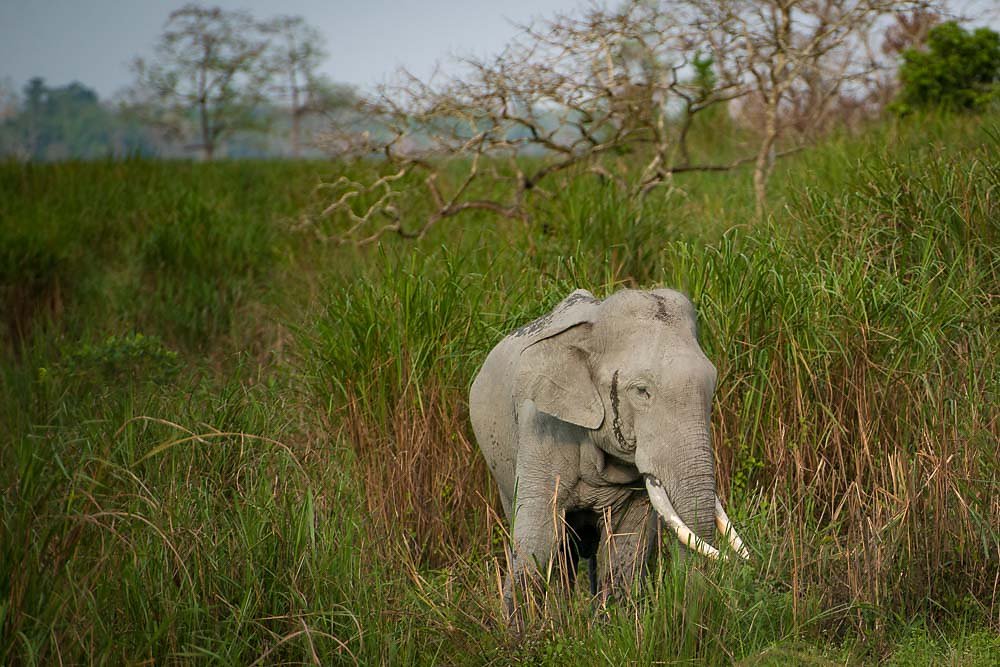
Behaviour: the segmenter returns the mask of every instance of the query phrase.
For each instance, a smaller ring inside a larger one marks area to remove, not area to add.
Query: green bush
[[[52,372],[44,367],[39,370],[40,376],[54,382],[62,382],[82,378],[108,383],[115,382],[126,382],[134,379],[155,382],[164,382],[177,374],[180,369],[178,354],[168,348],[155,336],[144,336],[141,332],[124,336],[111,336],[97,344],[86,343],[76,346],[65,355],[61,362],[54,366]]]
[[[939,25],[930,31],[927,51],[909,49],[904,53],[900,76],[902,90],[895,106],[898,112],[905,113],[917,108],[937,107],[949,110],[976,110],[985,108],[991,101],[997,100],[997,83],[1000,78],[1000,34],[986,27],[979,28],[970,33],[952,21]]]

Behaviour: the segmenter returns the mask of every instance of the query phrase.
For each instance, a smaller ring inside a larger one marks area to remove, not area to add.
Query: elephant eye
[[[650,393],[648,387],[643,385],[635,386],[635,391],[638,397],[644,400],[650,399]]]

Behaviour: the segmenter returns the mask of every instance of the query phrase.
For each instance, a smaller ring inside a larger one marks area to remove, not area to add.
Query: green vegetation
[[[983,109],[1000,99],[997,86],[1000,79],[1000,34],[987,27],[981,27],[969,32],[952,20],[933,28],[929,33],[926,50],[911,48],[904,53],[899,75],[902,88],[898,99],[894,104],[898,111],[907,112],[917,108],[936,107],[953,111]]]
[[[136,106],[124,106],[100,99],[95,91],[77,81],[63,86],[49,86],[41,77],[30,79],[19,94],[0,81],[0,160],[9,159],[38,162],[70,160],[94,160],[140,156],[178,158],[190,156],[191,143],[145,120]],[[229,158],[281,156],[290,154],[292,143],[283,138],[292,133],[287,111],[279,104],[262,101],[255,107],[253,124],[226,135],[215,143],[220,153]],[[354,93],[346,86],[323,82],[322,99],[314,106],[343,113],[354,101]],[[319,122],[311,107],[299,114],[299,143],[312,141],[327,121]],[[323,154],[310,144],[308,151],[312,156]],[[252,131],[252,126],[267,127],[268,133]]]
[[[338,223],[309,215],[329,203],[318,183],[378,165],[107,162],[0,166],[0,663],[203,661],[218,663],[648,664],[654,661],[765,664],[852,662],[991,664],[1000,648],[996,575],[1000,550],[997,295],[1000,289],[1000,118],[911,117],[855,138],[842,137],[781,164],[774,177],[770,218],[755,222],[750,173],[685,174],[634,206],[589,175],[569,176],[536,213],[532,228],[475,214],[439,225],[419,244],[388,237],[380,248],[360,251],[324,241]],[[504,522],[466,420],[466,387],[491,344],[580,285],[603,295],[622,285],[678,286],[700,310],[702,344],[721,372],[713,427],[721,493],[755,553],[750,564],[662,561],[640,595],[595,613],[583,589],[549,596],[522,638],[509,636],[502,620],[497,574],[504,568]]]
[[[28,82],[23,91],[23,105],[12,104],[10,109],[0,108],[0,156],[24,160],[98,159],[111,155],[150,154],[154,152],[152,133],[100,103],[94,91],[76,82],[63,86],[47,86],[42,78],[35,77]],[[0,90],[0,97],[6,91]]]

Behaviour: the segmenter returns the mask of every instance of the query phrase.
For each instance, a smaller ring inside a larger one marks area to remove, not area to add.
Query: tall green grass
[[[16,353],[22,344],[59,340],[62,335],[76,340],[93,332],[137,329],[158,335],[178,346],[206,353],[216,351],[223,339],[239,350],[250,348],[260,331],[248,331],[246,316],[259,328],[263,313],[253,311],[254,304],[265,300],[269,287],[283,272],[293,270],[293,243],[287,231],[309,205],[320,181],[335,170],[321,164],[226,163],[213,165],[127,161],[38,165],[9,163],[0,168],[0,306],[4,314],[0,342],[6,352]],[[299,243],[295,260],[308,262],[311,254]],[[38,328],[41,336],[30,336]]]
[[[0,168],[4,354],[0,368],[0,661],[25,663],[154,661],[498,664],[662,661],[765,664],[855,662],[988,664],[1000,648],[996,575],[1000,562],[997,336],[1000,253],[1000,147],[997,119],[926,118],[837,139],[783,163],[775,176],[769,220],[755,223],[748,173],[684,175],[636,205],[595,180],[570,176],[536,212],[531,229],[476,216],[445,223],[419,244],[389,239],[364,253],[325,243],[307,218],[324,204],[318,181],[375,168],[371,165],[109,163]],[[713,425],[721,494],[755,551],[750,565],[681,563],[666,554],[638,595],[596,612],[582,589],[546,597],[521,637],[506,631],[499,593],[506,533],[491,483],[467,424],[466,389],[486,353],[505,333],[549,308],[575,286],[605,295],[621,286],[682,288],[699,308],[701,343],[721,372]]]

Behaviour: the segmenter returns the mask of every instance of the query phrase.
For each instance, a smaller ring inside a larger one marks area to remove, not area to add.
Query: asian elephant
[[[649,291],[622,290],[601,301],[585,290],[575,290],[548,314],[508,335],[491,351],[470,388],[470,415],[476,438],[498,487],[504,510],[512,525],[512,561],[503,596],[511,612],[513,580],[545,572],[561,552],[574,577],[578,557],[596,555],[598,576],[591,559],[591,594],[627,590],[655,552],[660,519],[689,550],[718,559],[715,528],[728,537],[731,548],[746,559],[749,554],[732,526],[716,494],[714,458],[710,434],[710,412],[717,371],[698,346],[694,305],[683,295],[670,289]]]

